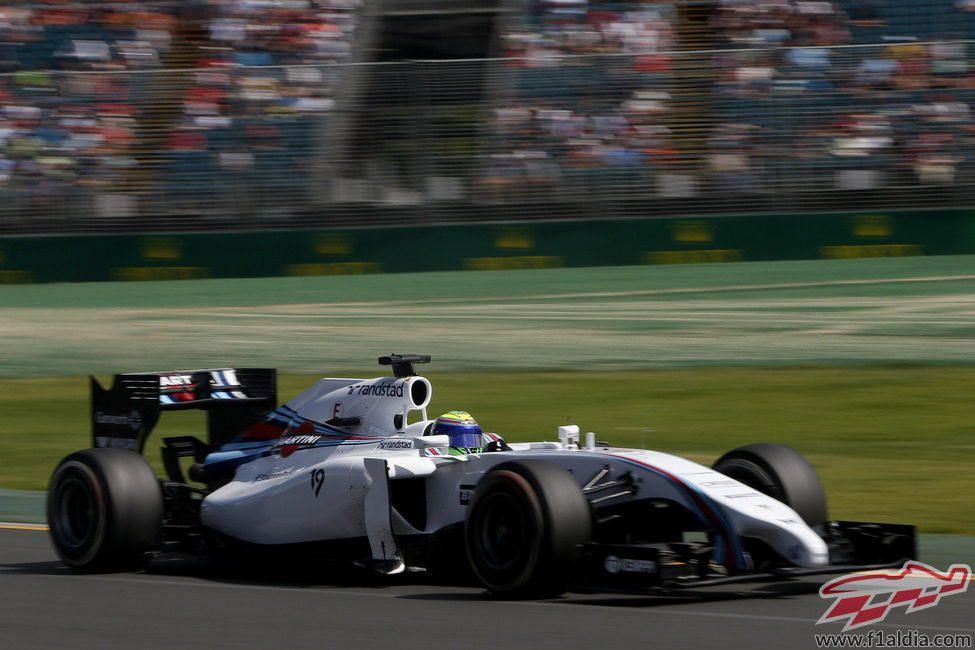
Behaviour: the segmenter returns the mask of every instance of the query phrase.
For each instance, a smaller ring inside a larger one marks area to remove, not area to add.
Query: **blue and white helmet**
[[[431,431],[431,435],[449,435],[449,453],[458,455],[481,452],[483,443],[482,436],[482,431],[476,420],[469,413],[462,411],[450,411],[437,418]]]

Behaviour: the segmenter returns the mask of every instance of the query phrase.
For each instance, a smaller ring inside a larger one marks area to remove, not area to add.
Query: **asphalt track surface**
[[[243,566],[220,566],[193,560],[153,561],[145,571],[99,575],[75,575],[58,561],[45,531],[6,525],[0,527],[0,646],[6,650],[61,648],[83,649],[262,648],[409,648],[465,650],[475,649],[660,648],[816,648],[816,635],[840,633],[840,624],[815,625],[829,603],[817,595],[826,577],[812,577],[786,583],[747,585],[672,595],[616,595],[577,593],[546,601],[509,602],[492,599],[476,587],[432,584],[421,577],[382,579],[356,573],[318,575],[318,571],[259,571]],[[906,614],[903,607],[892,609],[884,621],[849,633],[922,636],[957,635],[970,647],[975,637],[975,589],[942,599],[936,607]]]

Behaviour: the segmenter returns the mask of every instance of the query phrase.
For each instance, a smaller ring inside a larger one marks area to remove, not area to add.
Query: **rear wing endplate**
[[[209,446],[216,447],[232,438],[277,406],[276,370],[267,368],[223,368],[186,371],[116,374],[110,389],[103,388],[95,377],[90,377],[91,399],[92,442],[94,447],[121,447],[135,450],[142,454],[146,439],[155,426],[162,411],[173,410],[202,409],[207,411]]]

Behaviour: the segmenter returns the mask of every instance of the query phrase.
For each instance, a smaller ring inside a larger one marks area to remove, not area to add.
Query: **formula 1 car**
[[[214,555],[245,549],[304,551],[393,574],[403,571],[462,566],[485,588],[502,597],[550,597],[580,584],[630,589],[671,588],[835,572],[866,566],[898,566],[915,556],[914,528],[906,525],[829,521],[822,486],[812,466],[792,448],[770,443],[747,445],[723,455],[711,468],[662,452],[611,447],[574,426],[558,427],[557,442],[508,442],[497,434],[479,432],[475,442],[441,434],[426,412],[433,390],[429,380],[416,374],[415,365],[431,360],[427,355],[393,355],[379,359],[394,375],[368,379],[325,378],[279,407],[274,369],[232,368],[116,375],[109,390],[91,378],[93,447],[68,455],[53,472],[47,497],[50,534],[61,560],[78,571],[130,570],[143,566],[152,556],[173,552]],[[164,410],[203,409],[207,412],[207,441],[187,435],[163,439],[162,460],[167,476],[159,479],[143,455],[147,438]]]

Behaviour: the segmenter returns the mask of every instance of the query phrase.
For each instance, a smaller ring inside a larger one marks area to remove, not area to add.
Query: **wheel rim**
[[[482,503],[476,539],[479,547],[480,557],[489,568],[495,571],[507,571],[524,565],[529,555],[529,547],[526,543],[533,534],[528,515],[522,503],[507,493],[496,493],[486,498]]]
[[[564,592],[575,578],[580,557],[579,548],[591,538],[591,513],[589,505],[569,471],[551,462],[538,460],[503,462],[491,470],[479,483],[465,520],[465,538],[469,563],[479,581],[496,595],[507,598],[550,597]]]
[[[54,506],[50,524],[56,540],[64,553],[72,558],[83,556],[98,534],[102,521],[101,501],[97,485],[85,471],[75,467],[67,467],[58,482],[53,498]]]

